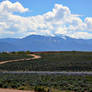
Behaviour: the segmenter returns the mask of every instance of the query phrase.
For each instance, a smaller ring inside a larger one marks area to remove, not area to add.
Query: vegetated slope
[[[28,54],[25,52],[13,52],[9,53],[5,52],[4,53],[0,53],[0,62],[10,61],[13,60],[24,59],[33,58],[33,56],[29,54]]]
[[[63,37],[56,36],[54,37],[48,36],[32,35],[27,37],[26,37],[22,39],[11,39],[13,38],[9,39],[10,38],[6,39],[0,39],[0,41],[4,42],[5,43],[12,44],[6,47],[8,48],[4,48],[2,49],[1,45],[0,47],[0,51],[23,51],[27,50],[34,51],[75,51],[73,50],[80,51],[92,51],[92,40],[90,39],[91,40],[76,39],[68,37],[63,38]],[[3,43],[0,44],[0,45],[2,44],[3,46]]]
[[[91,92],[92,90],[92,76],[85,75],[85,76],[74,75],[70,76],[72,75],[66,75],[54,74],[50,75],[46,74],[43,75],[39,74],[6,74],[0,73],[0,88],[11,88],[28,90],[26,89],[31,90],[33,89],[38,92],[40,89],[40,92],[49,92],[51,89],[51,92]],[[56,89],[58,90],[55,90]]]
[[[32,60],[28,60],[17,62],[8,63],[1,65],[0,66],[0,70],[15,71],[92,71],[92,52],[77,52],[74,51],[70,52],[53,52],[35,53],[36,54],[42,57],[40,59]]]

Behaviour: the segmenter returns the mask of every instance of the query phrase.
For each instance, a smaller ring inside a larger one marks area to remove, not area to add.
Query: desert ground
[[[0,92],[35,92],[33,91],[26,91],[20,90],[8,89],[4,89],[0,88]]]

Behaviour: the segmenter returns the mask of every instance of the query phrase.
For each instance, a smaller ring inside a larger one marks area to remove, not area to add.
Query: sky
[[[80,14],[86,16],[90,16],[88,17],[92,16],[92,13],[90,12],[92,9],[92,0],[9,0],[12,2],[18,2],[16,1],[20,2],[24,7],[30,8],[29,9],[33,11],[30,13],[29,12],[29,17],[31,15],[32,16],[33,15],[42,14],[47,12],[53,9],[54,5],[57,4],[61,4],[70,8],[71,12],[75,14]],[[2,1],[4,0],[0,0]]]
[[[68,36],[73,38],[82,39],[92,39],[92,11],[91,13],[92,7],[92,0],[0,0],[0,38],[22,38],[33,34],[37,35],[54,36],[58,35],[62,37],[62,35],[64,36]]]

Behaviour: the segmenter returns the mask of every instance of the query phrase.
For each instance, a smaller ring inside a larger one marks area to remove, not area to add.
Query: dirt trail
[[[26,91],[20,90],[10,89],[6,89],[0,88],[0,92],[35,92],[33,91]]]
[[[31,54],[29,55],[34,57],[30,59],[37,59],[41,58],[41,56],[33,54]]]
[[[41,56],[33,54],[29,54],[29,56],[33,56],[33,58],[27,58],[23,59],[25,58],[21,59],[12,60],[2,61],[1,60],[0,64],[3,64],[11,62],[15,62],[27,60],[37,59],[41,58]],[[0,90],[0,92],[1,92],[1,91]]]

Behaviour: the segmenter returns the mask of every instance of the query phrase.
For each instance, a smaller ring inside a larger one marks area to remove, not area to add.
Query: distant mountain
[[[0,52],[9,51],[18,51],[20,49],[18,47],[13,44],[6,42],[0,42]]]
[[[22,39],[6,38],[8,39],[0,39],[0,51],[23,51],[27,50],[34,51],[92,51],[92,39],[86,40],[80,39],[76,39],[68,37],[61,36],[63,37],[58,36],[54,37],[48,36],[32,35],[29,36]]]

